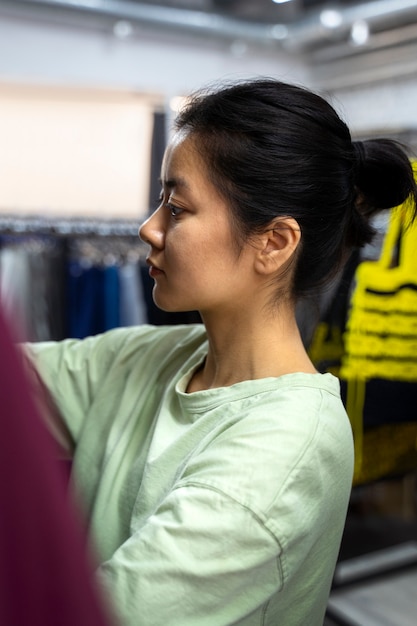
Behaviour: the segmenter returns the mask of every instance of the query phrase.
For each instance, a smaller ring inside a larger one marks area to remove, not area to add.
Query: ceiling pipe
[[[394,48],[404,47],[413,42],[417,41],[417,23],[416,23],[390,30],[386,30],[376,33],[363,45],[353,45],[348,41],[332,45],[312,51],[311,57],[315,65],[331,64],[341,59],[358,56],[365,54],[369,56],[372,53]]]
[[[394,50],[380,50],[376,52],[371,52],[364,63],[360,57],[347,58],[339,58],[331,65],[317,65],[313,68],[312,77],[317,87],[323,91],[334,91],[345,89],[356,88],[363,85],[369,86],[376,83],[391,80],[395,76],[407,77],[416,75],[417,69],[417,45],[413,43]]]
[[[40,6],[74,10],[146,24],[150,26],[187,31],[197,36],[206,35],[234,40],[239,39],[263,45],[278,45],[288,51],[298,53],[347,39],[355,22],[366,21],[371,31],[398,26],[417,20],[417,0],[375,0],[346,7],[338,7],[312,11],[307,16],[288,24],[267,24],[234,18],[214,13],[120,0],[14,0],[13,5]]]
[[[417,0],[375,0],[371,2],[357,4],[342,8],[336,5],[332,8],[327,8],[315,11],[305,18],[296,22],[289,27],[288,37],[283,42],[283,46],[288,50],[299,52],[340,40],[342,41],[348,38],[355,23],[363,22],[367,24],[370,30],[378,30],[391,29],[417,20]]]
[[[278,41],[287,35],[287,28],[281,25],[273,25],[233,18],[216,13],[162,6],[123,0],[17,0],[21,4],[31,6],[41,6],[59,9],[69,9],[111,17],[120,20],[126,20],[160,28],[164,28],[172,30],[182,30],[198,36],[206,35],[234,40],[239,39],[267,45]]]

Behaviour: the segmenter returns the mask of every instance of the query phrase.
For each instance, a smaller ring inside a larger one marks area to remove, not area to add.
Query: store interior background
[[[138,225],[152,208],[150,199],[151,143],[155,113],[163,113],[167,137],[176,108],[187,94],[200,87],[218,81],[262,75],[302,84],[325,95],[349,124],[355,137],[392,136],[406,141],[413,151],[417,146],[417,0],[290,0],[280,3],[269,0],[177,0],[149,2],[132,0],[12,0],[0,1],[0,220],[15,216],[55,219],[89,218],[103,220],[125,220]],[[415,473],[364,486],[354,491],[340,556],[342,560],[407,541],[417,541],[416,486]],[[405,618],[392,626],[408,625]]]
[[[408,0],[375,0],[370,2],[293,0],[278,5],[270,0],[190,0],[155,2],[92,0],[69,1],[1,0],[0,5],[0,157],[0,211],[93,213],[137,218],[148,210],[149,142],[154,109],[165,111],[168,127],[177,99],[212,81],[263,74],[303,84],[327,95],[357,135],[386,132],[413,133],[416,125],[417,75],[417,4]],[[351,39],[356,27],[359,44]],[[368,27],[370,37],[360,45],[365,34]]]

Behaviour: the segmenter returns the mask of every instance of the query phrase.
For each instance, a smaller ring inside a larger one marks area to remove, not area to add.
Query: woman
[[[118,329],[97,337],[28,346],[30,360],[50,394],[59,420],[65,424],[67,447],[73,449],[74,477],[101,562],[98,574],[113,603],[121,625],[258,625],[313,626],[322,624],[350,494],[353,461],[351,429],[341,401],[336,377],[318,374],[307,355],[295,321],[295,304],[301,295],[317,290],[341,265],[351,249],[372,239],[368,218],[377,210],[397,205],[410,195],[415,202],[416,191],[408,158],[397,145],[386,140],[352,143],[348,129],[328,103],[307,90],[272,80],[256,79],[195,96],[178,115],[175,134],[167,149],[161,169],[161,205],[140,228],[140,237],[150,246],[148,260],[156,305],[168,311],[199,310],[203,325]]]

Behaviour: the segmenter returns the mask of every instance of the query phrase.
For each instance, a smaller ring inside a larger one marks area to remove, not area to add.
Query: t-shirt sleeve
[[[124,329],[118,329],[81,340],[69,339],[57,342],[44,342],[24,344],[22,349],[31,366],[36,372],[57,413],[63,421],[72,438],[73,442],[77,441],[79,433],[92,403],[105,384],[110,372],[115,372],[111,379],[116,382],[120,371],[119,356],[128,340],[128,335]]]
[[[52,403],[69,432],[74,444],[78,442],[84,425],[91,415],[96,423],[97,432],[96,436],[104,437],[102,426],[104,421],[111,422],[118,417],[123,419],[120,403],[125,394],[126,384],[130,381],[130,390],[134,389],[135,393],[131,395],[130,402],[136,402],[135,396],[140,396],[140,390],[155,384],[155,371],[148,366],[150,362],[161,364],[172,361],[171,370],[176,371],[180,364],[181,354],[177,349],[183,339],[187,340],[190,330],[186,327],[155,327],[150,324],[136,327],[119,328],[81,340],[75,339],[68,339],[58,342],[44,342],[24,344],[22,348],[32,368],[36,373],[50,397]],[[199,344],[201,332],[197,327],[193,334]],[[170,353],[177,351],[179,356],[171,359]]]
[[[173,623],[185,626],[225,625],[235,623],[263,605],[282,585],[280,547],[276,539],[251,511],[220,490],[202,485],[185,485],[173,490],[146,523],[129,538],[98,571],[99,578],[115,604],[115,609],[123,626],[165,626]]]

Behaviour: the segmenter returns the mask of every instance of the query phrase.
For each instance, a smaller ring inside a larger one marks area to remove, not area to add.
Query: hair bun
[[[356,159],[356,167],[359,172],[363,167],[365,162],[366,157],[365,150],[365,146],[363,141],[353,141],[352,144],[353,146]]]
[[[370,139],[368,140],[352,142],[356,159],[356,168],[355,183],[361,198],[359,209],[366,215],[370,215],[379,210],[397,206],[407,199],[411,193],[416,198],[416,190],[411,163],[404,149],[398,142],[388,139]]]

